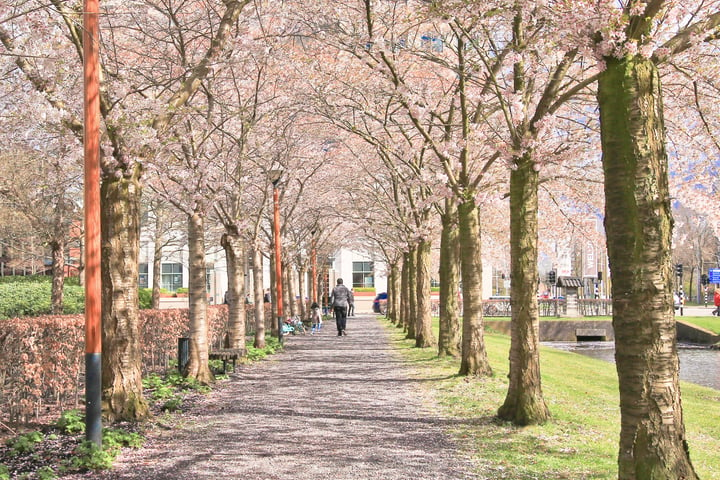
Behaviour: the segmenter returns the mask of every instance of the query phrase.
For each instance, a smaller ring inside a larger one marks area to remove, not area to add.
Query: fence
[[[27,423],[43,414],[58,414],[64,409],[77,407],[81,404],[84,391],[84,315],[79,315],[29,317],[0,320],[0,422]],[[177,338],[188,336],[189,309],[170,309],[166,310],[139,310],[139,338],[144,372],[167,368],[171,359],[177,356]],[[208,306],[207,316],[209,344],[213,347],[221,347],[227,327],[228,310],[226,305]],[[246,305],[246,333],[251,336],[255,331],[255,313],[253,305]],[[265,304],[265,331],[270,332],[275,320],[272,316],[269,304]]]

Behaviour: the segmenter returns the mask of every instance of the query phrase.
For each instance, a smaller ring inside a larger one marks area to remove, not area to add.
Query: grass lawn
[[[693,324],[713,332],[716,334],[720,334],[720,317],[712,316],[685,316],[681,317],[677,317],[677,319],[687,323]]]
[[[541,347],[541,365],[544,396],[552,415],[551,420],[544,426],[517,427],[498,420],[495,413],[504,400],[507,388],[509,337],[496,334],[485,334],[488,356],[495,375],[490,378],[470,378],[456,376],[460,364],[457,359],[438,359],[435,349],[419,349],[414,347],[414,341],[406,340],[402,331],[388,324],[392,341],[407,360],[417,367],[417,376],[431,381],[424,382],[444,415],[457,419],[450,429],[458,444],[477,461],[480,475],[486,478],[521,480],[562,480],[616,479],[620,419],[617,377],[614,365],[577,354]],[[698,474],[703,479],[720,478],[720,391],[682,382],[683,404],[691,458]]]

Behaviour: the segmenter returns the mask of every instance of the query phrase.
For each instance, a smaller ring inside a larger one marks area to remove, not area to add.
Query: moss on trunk
[[[442,227],[440,251],[440,268],[439,273],[440,281],[439,304],[439,328],[438,353],[439,357],[448,356],[456,357],[460,355],[461,333],[459,318],[458,288],[460,277],[460,251],[457,208],[456,200],[446,198],[445,209],[442,215]]]
[[[417,280],[417,307],[416,332],[416,347],[423,348],[431,347],[436,345],[436,341],[432,329],[432,322],[430,280],[430,258],[431,242],[427,240],[421,240],[418,245],[417,250],[416,274]]]
[[[143,397],[138,310],[139,207],[141,192],[139,181],[141,169],[137,168],[131,177],[105,176],[101,188],[102,253],[101,260],[102,294],[102,381],[104,416],[110,421],[135,421],[145,419],[150,413]]]
[[[464,200],[458,207],[460,244],[463,248],[461,258],[461,274],[463,286],[463,311],[461,363],[459,375],[475,375],[488,376],[492,375],[492,369],[488,360],[484,341],[482,299],[482,272],[480,226],[478,215],[478,209],[473,198]]]
[[[616,349],[616,360],[620,389],[621,425],[619,457],[619,480],[649,479],[660,480],[697,479],[689,457],[680,396],[673,301],[671,253],[672,218],[669,192],[660,79],[656,67],[650,60],[637,56],[620,59],[606,58],[607,69],[600,76],[598,89],[605,182],[606,208],[605,222],[612,279],[613,315]]]
[[[524,157],[515,159],[517,167],[510,174],[510,189],[511,273],[513,285],[511,296],[512,313],[511,326],[511,343],[508,391],[504,403],[497,412],[499,417],[519,425],[543,424],[551,416],[544,400],[541,385],[539,353],[539,319],[537,298],[538,272],[537,264],[538,252],[538,173],[534,170],[531,156],[528,152]]]

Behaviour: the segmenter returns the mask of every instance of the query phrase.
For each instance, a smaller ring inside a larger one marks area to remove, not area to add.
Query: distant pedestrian
[[[313,302],[311,305],[311,314],[310,312],[311,319],[311,335],[314,335],[314,333],[319,331],[322,325],[322,317],[319,306],[317,302]]]
[[[271,303],[271,300],[270,293],[269,289],[267,289],[264,294],[264,303]]]
[[[334,311],[338,333],[338,336],[346,335],[346,324],[347,318],[348,300],[350,296],[350,291],[343,283],[343,279],[338,277],[336,287],[333,289],[330,300],[332,306]]]
[[[720,316],[720,290],[719,288],[715,288],[714,293],[714,304],[716,308],[715,309],[712,313],[714,315]]]
[[[352,287],[349,291],[348,304],[348,316],[354,316],[354,293]]]

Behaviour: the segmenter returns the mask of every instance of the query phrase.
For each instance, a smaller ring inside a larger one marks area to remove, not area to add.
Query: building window
[[[139,266],[139,278],[138,282],[139,288],[149,288],[149,284],[148,263],[141,263]]]
[[[374,271],[373,262],[353,262],[353,273],[352,284],[353,288],[374,288]]]
[[[161,277],[161,288],[165,289],[173,293],[183,286],[183,281],[182,264],[176,263],[172,263],[170,264],[162,264],[161,269],[162,272]]]

